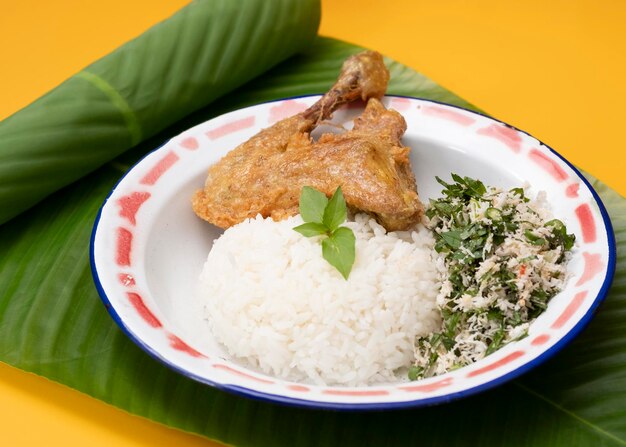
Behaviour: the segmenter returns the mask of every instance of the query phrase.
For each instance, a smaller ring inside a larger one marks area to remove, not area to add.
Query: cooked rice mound
[[[215,337],[238,362],[264,373],[289,380],[318,384],[357,386],[402,380],[414,359],[414,339],[439,329],[440,315],[435,302],[439,288],[437,271],[431,258],[434,241],[429,231],[420,225],[414,232],[388,232],[367,215],[356,215],[354,221],[346,223],[356,234],[356,260],[347,282],[322,256],[320,238],[306,238],[292,229],[303,221],[297,216],[278,222],[260,217],[247,220],[226,230],[214,243],[200,278],[200,297],[204,304],[205,316]]]

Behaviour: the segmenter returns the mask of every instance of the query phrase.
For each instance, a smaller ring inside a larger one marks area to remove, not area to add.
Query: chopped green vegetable
[[[502,213],[499,209],[491,207],[487,209],[485,213],[486,217],[487,217],[493,221],[501,221],[502,219]]]
[[[347,227],[339,227],[345,221],[347,214],[347,207],[340,187],[339,186],[329,201],[325,194],[311,187],[303,186],[301,193],[299,207],[301,216],[305,223],[292,229],[306,237],[326,236],[322,241],[322,252],[323,258],[339,271],[343,277],[347,280],[355,260],[355,251],[356,239],[352,230]]]
[[[565,226],[561,220],[557,219],[553,219],[545,223],[545,226],[554,228],[554,231],[563,232],[565,232]]]
[[[545,226],[552,229],[552,236],[550,239],[551,244],[556,246],[561,245],[566,249],[564,250],[569,250],[573,247],[575,240],[575,234],[567,234],[567,230],[563,222],[557,219],[553,219],[546,223]]]
[[[430,201],[426,214],[436,239],[434,248],[445,264],[444,283],[438,301],[442,317],[441,329],[437,333],[416,340],[416,363],[409,371],[410,378],[427,377],[461,367],[492,353],[508,343],[526,336],[528,326],[547,306],[550,299],[557,293],[565,278],[564,262],[575,241],[574,234],[568,234],[564,223],[556,218],[543,223],[537,210],[540,204],[530,200],[522,187],[505,191],[485,186],[481,181],[452,174],[453,184],[436,177],[443,187],[442,198]]]
[[[441,236],[446,243],[452,248],[457,249],[460,247],[461,243],[461,232],[457,230],[453,231],[450,231],[441,233]]]
[[[517,187],[519,188],[512,188],[509,192],[519,196],[524,202],[529,202],[529,200],[530,199],[526,198],[525,193],[523,188]]]
[[[525,230],[524,234],[526,238],[531,244],[540,246],[545,244],[546,240],[536,235],[530,230]]]
[[[448,184],[438,177],[436,177],[437,182],[446,188],[442,192],[449,197],[460,197],[460,196],[481,198],[486,193],[486,189],[484,185],[481,181],[472,179],[468,177],[461,177],[455,174],[451,174],[452,178],[457,183],[453,184]]]
[[[501,326],[498,330],[494,336],[492,341],[490,343],[485,355],[488,355],[494,352],[501,347],[505,334],[504,332],[504,328]]]
[[[408,371],[408,376],[409,380],[414,381],[423,373],[423,368],[415,366],[411,366]]]

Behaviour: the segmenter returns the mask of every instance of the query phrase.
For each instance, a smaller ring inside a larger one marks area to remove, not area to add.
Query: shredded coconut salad
[[[442,315],[442,328],[430,336],[417,338],[415,346],[416,361],[409,371],[410,380],[438,375],[472,363],[492,353],[507,343],[525,337],[530,324],[546,307],[549,300],[563,288],[566,277],[566,264],[575,239],[573,234],[568,234],[564,224],[550,215],[545,202],[545,194],[540,193],[535,200],[530,200],[522,187],[508,191],[484,186],[481,181],[452,174],[454,183],[449,184],[438,178],[438,182],[444,186],[443,198],[430,201],[426,214],[427,225],[436,237],[436,263],[443,283],[436,301]]]

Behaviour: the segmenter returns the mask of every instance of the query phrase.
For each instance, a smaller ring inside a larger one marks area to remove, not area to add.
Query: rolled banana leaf
[[[320,17],[320,0],[197,0],[135,39],[84,69],[35,102],[0,123],[0,225],[59,189],[86,175],[130,148],[266,71],[273,66],[310,45],[316,35]]]
[[[319,39],[303,54],[292,58],[149,141],[142,144],[0,227],[0,361],[50,378],[130,412],[164,424],[237,446],[298,447],[329,446],[495,446],[529,447],[582,446],[622,446],[626,444],[626,254],[626,200],[598,181],[593,181],[613,220],[618,249],[618,266],[611,291],[587,329],[573,343],[544,364],[516,380],[483,393],[441,406],[402,411],[349,413],[290,408],[235,396],[190,380],[157,362],[127,338],[108,315],[92,282],[87,246],[96,212],[117,180],[140,156],[180,130],[219,113],[269,99],[323,92],[332,84],[343,60],[361,48],[329,39]],[[435,99],[465,107],[472,107],[465,101],[409,68],[387,60],[391,73],[389,92]]]

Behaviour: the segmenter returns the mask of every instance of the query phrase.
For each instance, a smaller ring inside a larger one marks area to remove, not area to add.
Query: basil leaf
[[[322,223],[325,213],[324,211],[328,203],[328,199],[325,194],[309,186],[304,186],[302,189],[299,202],[299,209],[302,219],[306,222],[311,222]]]
[[[346,220],[347,212],[346,205],[341,188],[339,186],[326,206],[323,215],[323,223],[328,227],[330,231],[334,231]]]
[[[306,237],[311,237],[326,234],[328,231],[326,226],[322,224],[315,222],[308,222],[293,228],[296,231]]]
[[[339,271],[346,280],[347,280],[355,260],[355,236],[352,230],[346,227],[340,227],[332,233],[332,235],[322,241],[322,252],[324,259]]]

